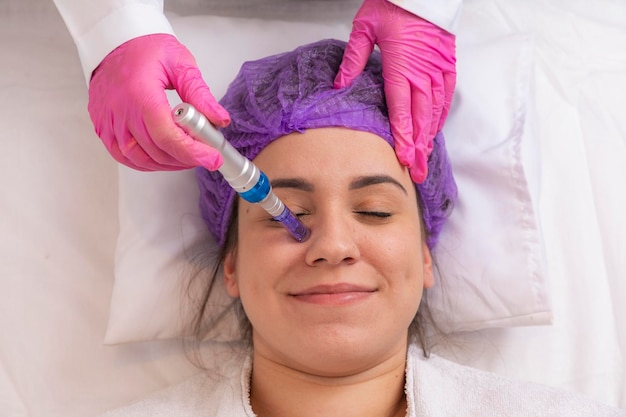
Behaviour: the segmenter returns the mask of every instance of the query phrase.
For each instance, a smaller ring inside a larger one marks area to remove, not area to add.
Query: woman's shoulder
[[[626,412],[594,401],[578,394],[534,383],[519,381],[489,372],[462,365],[435,355],[425,358],[419,348],[413,346],[409,352],[407,371],[407,395],[411,396],[410,402],[414,404],[415,415],[435,416],[493,415],[524,416],[613,417],[626,417]]]
[[[175,385],[165,388],[126,406],[106,412],[100,417],[146,417],[175,416],[179,417],[216,416],[226,415],[233,416],[247,416],[246,409],[246,396],[242,394],[242,380],[248,372],[251,365],[250,356],[247,350],[237,345],[232,345],[218,349],[210,349],[209,354],[214,356],[207,357],[204,369],[199,373]]]

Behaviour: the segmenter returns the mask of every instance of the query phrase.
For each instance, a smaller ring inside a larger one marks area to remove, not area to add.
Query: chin
[[[361,335],[354,331],[347,334],[344,328],[344,333],[340,334],[329,332],[309,338],[305,341],[295,344],[300,350],[294,350],[294,361],[300,364],[301,371],[322,377],[341,377],[354,375],[368,369],[400,352],[404,358],[408,341],[407,331],[402,333],[404,337],[396,338],[396,343],[392,342],[393,338],[390,334],[373,338],[371,329],[363,329]],[[307,346],[303,350],[302,346]]]

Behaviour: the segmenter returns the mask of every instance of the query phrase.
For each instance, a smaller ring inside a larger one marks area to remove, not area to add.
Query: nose
[[[326,215],[320,215],[311,225],[311,235],[308,242],[308,247],[305,259],[306,263],[311,266],[332,265],[338,265],[342,263],[351,264],[357,261],[361,255],[357,241],[356,231],[353,223],[349,217]]]

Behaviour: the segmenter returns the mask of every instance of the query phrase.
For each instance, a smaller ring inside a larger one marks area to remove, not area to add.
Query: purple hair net
[[[394,143],[390,128],[384,94],[381,59],[377,51],[372,54],[364,70],[348,88],[334,90],[333,83],[341,62],[346,43],[338,40],[324,40],[299,47],[292,51],[244,63],[220,103],[230,114],[232,123],[221,131],[228,141],[251,161],[273,140],[296,131],[302,132],[309,128],[332,127],[342,127],[373,133],[381,137],[393,147]],[[441,229],[451,211],[457,196],[457,190],[446,150],[444,136],[440,133],[434,138],[433,149],[428,161],[428,175],[424,182],[416,185],[426,230],[428,247],[434,248]],[[200,206],[202,215],[220,248],[224,243],[236,194],[219,173],[197,167],[196,172],[200,190]]]

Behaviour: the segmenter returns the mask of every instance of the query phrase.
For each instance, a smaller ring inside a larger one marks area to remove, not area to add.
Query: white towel
[[[424,359],[420,347],[411,345],[408,351],[405,388],[408,406],[407,417],[519,416],[528,417],[564,416],[569,417],[626,417],[626,412],[597,403],[572,393],[565,392],[535,384],[517,382],[494,374],[463,366],[434,355]],[[249,384],[252,367],[251,355],[234,346],[227,355],[228,359],[216,361],[219,365],[179,384],[159,392],[129,406],[108,412],[102,417],[137,417],[141,416],[160,417],[206,417],[210,416],[229,417],[254,417],[249,398]]]

